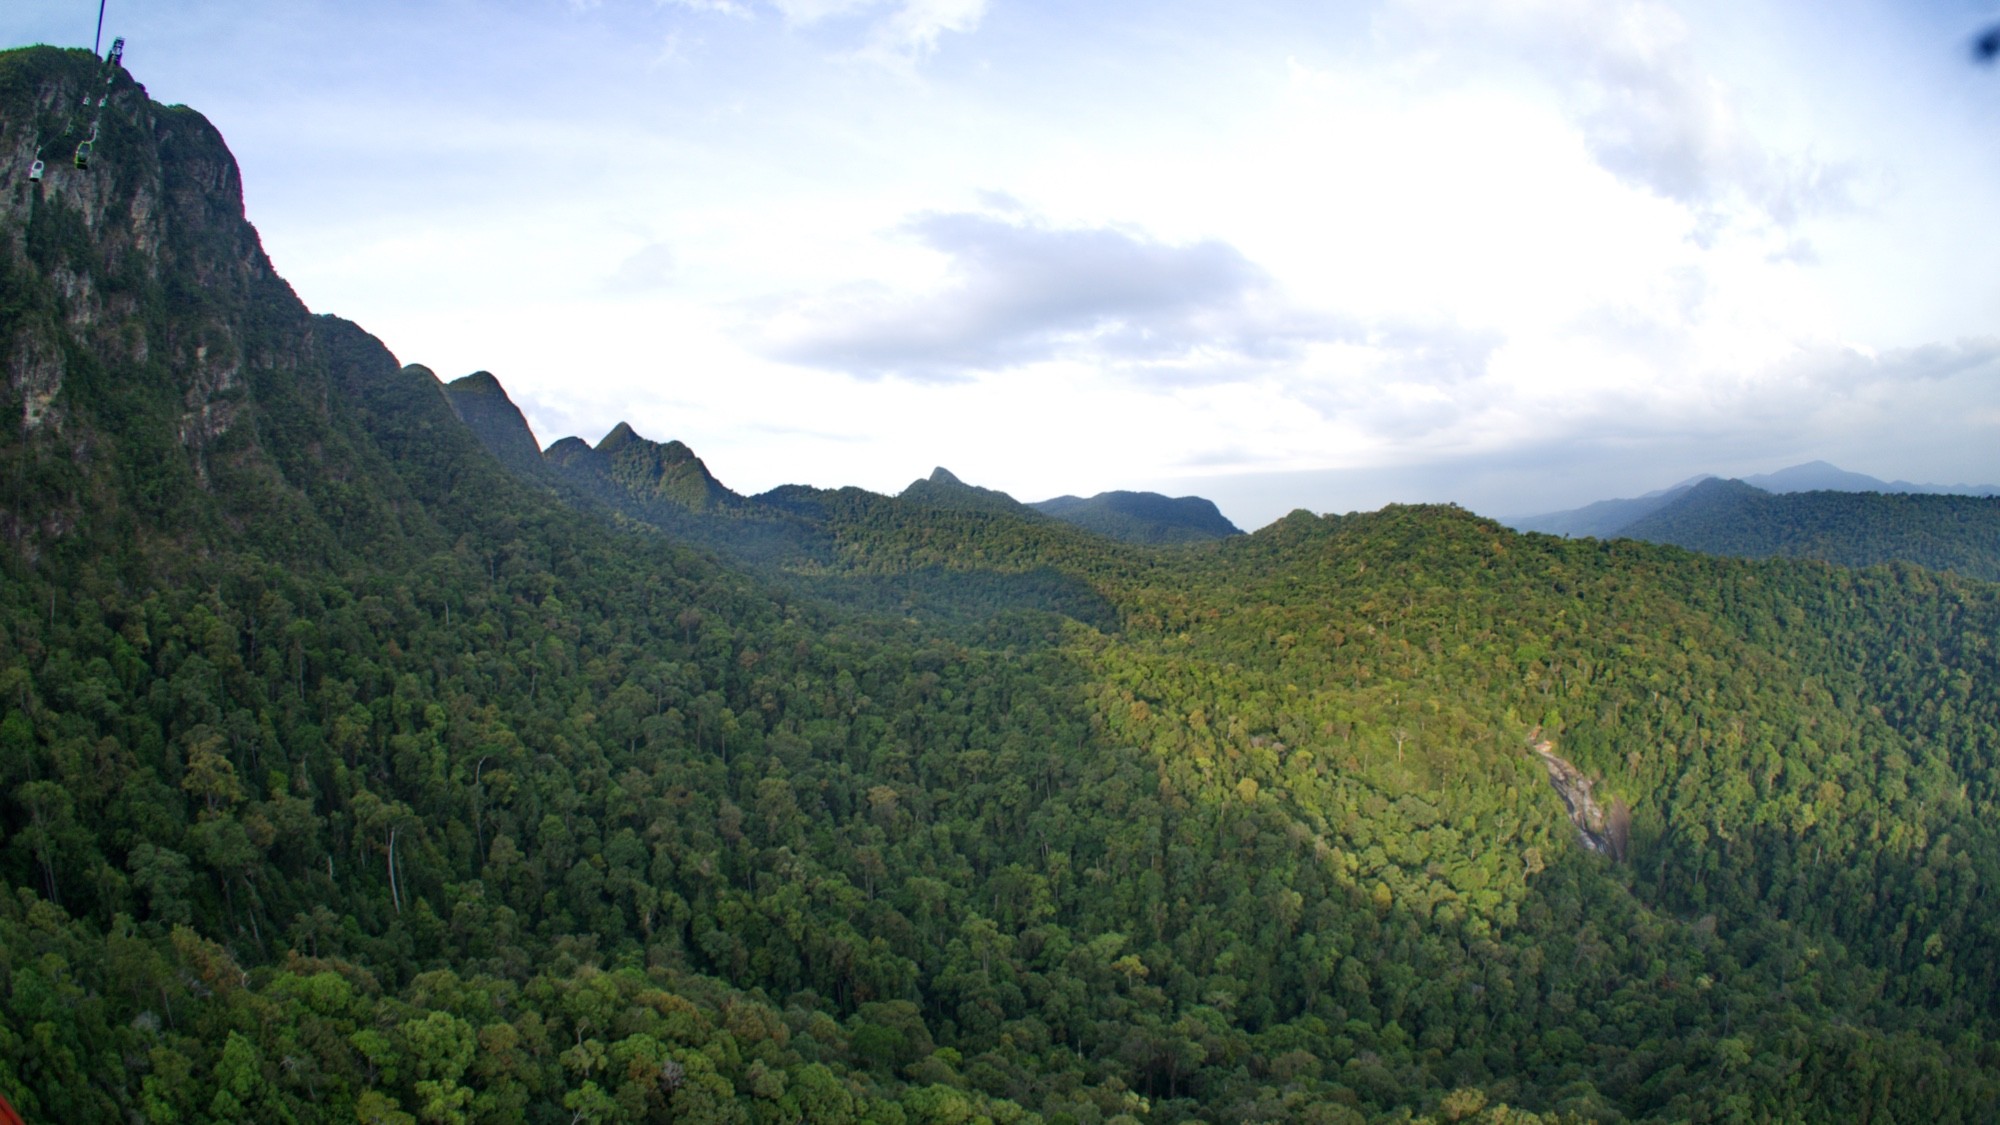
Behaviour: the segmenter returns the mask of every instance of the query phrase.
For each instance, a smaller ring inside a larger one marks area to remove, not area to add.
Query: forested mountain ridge
[[[0,462],[10,541],[0,572],[0,1089],[33,1120],[1107,1122],[1680,1120],[1983,1121],[2000,1098],[1996,777],[2000,746],[2000,588],[1919,570],[1708,558],[1673,548],[1519,535],[1450,507],[1288,519],[1211,545],[1154,552],[940,486],[900,497],[792,486],[755,498],[785,530],[756,570],[686,546],[738,516],[660,504],[649,521],[495,455],[461,399],[348,324],[308,315],[255,251],[220,144],[189,111],[157,108],[119,71],[100,163],[30,190],[13,164],[0,173],[0,351],[9,362]],[[88,55],[41,49],[0,54],[0,152],[19,153],[105,73]],[[1624,863],[1582,849],[1530,738],[1537,731],[1634,817]]]
[[[1223,516],[1212,502],[1199,497],[1170,498],[1151,492],[1111,491],[1085,498],[1064,496],[1028,505],[1038,511],[1124,541],[1147,544],[1199,542],[1243,534],[1240,529]]]
[[[2000,582],[2000,497],[1895,493],[1811,491],[1774,495],[1741,482],[1713,480],[1698,485],[1678,500],[1626,526],[1619,534],[1711,553],[1756,558],[1779,556],[1817,559],[1853,568],[1900,561]]]
[[[541,481],[551,472],[588,496],[634,518],[701,541],[751,564],[777,564],[788,554],[815,554],[814,534],[782,519],[806,495],[795,488],[782,488],[760,497],[744,498],[717,481],[691,449],[679,441],[653,442],[622,422],[594,448],[575,436],[560,439],[543,451],[526,420],[494,375],[479,371],[444,386],[453,409],[497,459],[528,481]],[[1085,499],[1069,496],[1024,505],[1003,492],[969,485],[941,466],[894,497],[904,504],[925,508],[1006,514],[1032,520],[1043,514],[1106,537],[1139,544],[1194,543],[1243,534],[1208,501],[1198,497],[1169,498],[1155,493],[1107,492]],[[722,521],[698,518],[718,514],[731,517]]]
[[[639,436],[628,424],[622,422],[586,453],[572,447],[551,458],[565,467],[600,473],[615,486],[645,501],[673,503],[695,512],[741,506],[742,498],[716,481],[699,457],[679,440],[661,444]]]
[[[1749,558],[1781,556],[1813,559],[1854,567],[1901,561],[1987,580],[2000,580],[2000,499],[1988,486],[1947,493],[1938,486],[1884,483],[1818,462],[1745,481],[1706,477],[1636,499],[1603,501],[1575,510],[1506,521],[1519,530],[1603,538],[1627,537]]]
[[[894,497],[852,488],[829,490],[787,485],[747,499],[720,485],[688,447],[677,441],[654,443],[623,422],[594,449],[575,437],[561,439],[531,459],[518,453],[537,445],[528,425],[497,380],[484,372],[446,385],[455,408],[485,447],[529,485],[553,482],[572,503],[609,511],[710,550],[778,585],[853,609],[976,627],[994,614],[1019,609],[1045,610],[1099,625],[1114,623],[1117,615],[1091,586],[1049,567],[1047,558],[1061,556],[1086,572],[1100,556],[1118,557],[1120,549],[1091,534],[1040,516],[1001,492],[964,484],[942,467]],[[1024,533],[1008,517],[1020,517],[1037,526]]]
[[[900,499],[934,508],[997,513],[1030,520],[1041,519],[1041,514],[1002,491],[967,484],[940,465],[928,477],[916,479],[899,494]]]

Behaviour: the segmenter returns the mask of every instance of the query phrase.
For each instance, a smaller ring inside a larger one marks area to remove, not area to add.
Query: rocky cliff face
[[[341,528],[373,526],[355,507],[396,503],[388,464],[374,452],[355,412],[341,408],[395,377],[400,366],[378,342],[347,323],[312,315],[273,269],[243,211],[240,172],[218,132],[197,112],[153,103],[132,76],[81,51],[36,47],[0,53],[0,356],[7,363],[0,404],[0,473],[35,482],[0,514],[0,533],[30,559],[67,544],[82,512],[118,541],[260,534],[282,525],[285,553],[327,556],[343,549]],[[75,146],[95,133],[89,169],[74,167]],[[36,158],[46,162],[42,181],[29,179]]]
[[[212,126],[193,110],[154,104],[130,75],[81,52],[36,48],[8,54],[0,65],[0,96],[8,110],[0,125],[0,221],[8,270],[20,287],[10,302],[10,387],[20,399],[23,425],[32,431],[61,426],[65,414],[58,405],[70,350],[83,350],[116,366],[144,367],[156,361],[175,374],[185,401],[179,431],[184,442],[197,449],[232,428],[246,350],[235,325],[215,312],[278,282],[253,230],[243,221],[240,177],[235,162]],[[151,288],[164,284],[205,294],[208,314],[163,333],[145,330]],[[89,170],[74,167],[73,152],[93,131],[97,137]],[[29,168],[38,157],[47,165],[42,183],[30,183]]]
[[[1594,782],[1573,764],[1555,753],[1552,742],[1540,738],[1538,734],[1531,736],[1532,749],[1548,771],[1551,786],[1563,801],[1582,844],[1589,850],[1621,860],[1626,853],[1629,842],[1629,814],[1621,802],[1614,802],[1609,810],[1600,805],[1594,794]]]

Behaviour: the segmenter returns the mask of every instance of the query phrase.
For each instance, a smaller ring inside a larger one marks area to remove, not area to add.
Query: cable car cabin
[[[80,143],[75,153],[74,160],[75,166],[79,169],[88,169],[93,143],[87,140]]]
[[[125,42],[124,37],[116,37],[113,42],[109,56],[108,61],[113,67],[121,66]]]
[[[29,174],[29,182],[34,183],[38,183],[42,181],[44,177],[45,167],[44,161],[37,159],[32,162]]]

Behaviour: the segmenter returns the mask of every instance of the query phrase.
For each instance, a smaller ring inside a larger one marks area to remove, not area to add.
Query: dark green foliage
[[[822,533],[781,512],[750,503],[715,480],[701,460],[682,442],[652,443],[622,423],[593,448],[574,436],[561,439],[539,455],[539,465],[522,474],[524,480],[554,479],[567,499],[584,507],[595,507],[727,555],[741,563],[766,566],[825,553],[829,546]],[[482,439],[499,456],[502,452],[498,430],[490,438],[482,430]],[[495,382],[494,389],[510,411],[513,406]]]
[[[230,201],[233,168],[192,113],[156,108],[126,88],[101,197],[66,181],[12,205],[0,230],[0,351],[10,362],[0,463],[7,549],[0,562],[0,1089],[33,1121],[732,1121],[736,1122],[1987,1121],[1999,1099],[2000,772],[2000,587],[1918,569],[1712,558],[1648,544],[1520,536],[1450,507],[1287,518],[1253,535],[1163,552],[1109,540],[942,477],[897,497],[791,487],[738,503],[616,502],[491,447],[508,425],[497,385],[447,389],[346,322],[309,316],[268,270]],[[1584,852],[1530,745],[1542,736],[1633,813],[1626,862]],[[91,61],[42,48],[0,55],[6,146],[42,92],[87,80]],[[648,442],[630,487],[700,465]],[[496,409],[469,426],[466,390]]]
[[[482,370],[446,384],[444,390],[455,414],[499,461],[515,474],[531,478],[540,475],[544,468],[542,451],[524,417],[492,374]]]
[[[641,437],[622,422],[593,449],[585,452],[566,447],[560,463],[563,468],[600,475],[607,485],[645,504],[668,503],[695,512],[740,506],[741,498],[718,483],[688,447],[677,441],[660,444]]]
[[[1759,558],[1776,556],[1817,559],[1855,568],[1900,561],[2000,582],[2000,497],[1928,494],[1818,491],[1772,494],[1738,481],[1706,480],[1669,504],[1619,530],[1621,535],[1713,553]]]
[[[1056,518],[1123,541],[1142,544],[1200,542],[1243,534],[1240,529],[1224,517],[1212,502],[1198,497],[1170,498],[1151,492],[1111,491],[1083,499],[1071,495],[1034,503],[1028,506]]]
[[[1030,519],[1038,518],[1040,514],[1003,492],[966,484],[942,467],[937,467],[929,477],[916,480],[899,495],[901,500],[931,509],[990,513]]]

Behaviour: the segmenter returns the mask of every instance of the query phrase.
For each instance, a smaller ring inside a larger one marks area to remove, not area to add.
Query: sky
[[[1489,515],[1535,514],[1667,486],[1700,473],[1747,476],[1818,458],[1890,480],[2000,483],[2000,71],[1972,63],[1969,41],[2000,14],[1989,0],[1486,0],[1035,2],[972,0],[108,0],[105,37],[127,37],[126,65],[158,101],[193,105],[221,128],[241,166],[248,213],[275,265],[313,310],[348,317],[444,379],[488,369],[506,386],[544,445],[571,434],[594,443],[622,420],[655,440],[682,439],[739,493],[795,483],[895,492],[936,466],[1027,501],[1120,488],[1208,496],[1245,529],[1285,515],[1448,500]],[[0,44],[92,44],[95,3],[10,0],[0,7]]]

